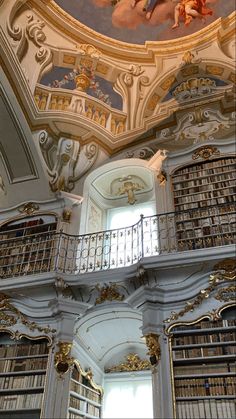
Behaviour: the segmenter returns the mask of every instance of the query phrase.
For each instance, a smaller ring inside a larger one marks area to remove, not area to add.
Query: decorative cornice
[[[206,288],[201,290],[193,301],[188,301],[183,309],[178,312],[178,313],[173,311],[170,316],[170,317],[165,320],[164,319],[164,323],[169,323],[179,318],[184,316],[187,312],[192,312],[203,303],[204,300],[209,298],[210,295],[221,282],[235,281],[236,277],[236,261],[233,259],[226,259],[216,264],[213,268],[215,272],[209,276],[209,283],[210,285]]]
[[[216,299],[222,302],[235,301],[236,301],[236,285],[231,285],[227,287],[225,287],[220,289],[214,297]]]
[[[18,209],[18,211],[21,213],[28,215],[32,215],[37,211],[39,210],[39,205],[36,204],[32,202],[27,202],[29,203],[25,203],[22,207],[21,205]]]
[[[76,359],[74,359],[74,364],[79,371],[85,378],[89,380],[92,387],[97,390],[102,394],[103,394],[103,390],[101,386],[97,385],[93,380],[93,373],[91,369],[92,368],[86,369],[88,370],[83,370],[83,369],[80,364],[78,360]]]
[[[222,306],[217,309],[213,309],[213,310],[206,313],[194,320],[190,321],[186,321],[176,322],[172,324],[164,331],[167,336],[172,337],[171,331],[176,327],[179,326],[187,326],[194,325],[207,318],[208,320],[212,321],[216,321],[222,319],[222,314],[221,314],[225,309],[235,307],[235,302],[231,302],[224,305]]]
[[[125,296],[118,291],[118,287],[116,284],[112,284],[110,285],[106,285],[102,287],[101,288],[98,284],[96,287],[100,294],[98,298],[96,298],[95,305],[104,303],[106,301],[123,301]]]
[[[48,326],[44,327],[40,326],[35,322],[33,322],[27,319],[27,317],[16,308],[9,301],[10,297],[3,293],[1,293],[0,296],[0,324],[1,328],[12,326],[16,325],[19,322],[26,326],[30,331],[36,331],[47,334],[53,334],[57,331],[56,330],[51,328]]]
[[[112,367],[105,369],[105,373],[120,372],[129,372],[136,371],[149,370],[151,367],[151,363],[147,360],[141,360],[141,359],[138,355],[134,353],[131,353],[126,356],[126,361],[123,363],[121,363]]]
[[[43,7],[38,1],[30,0],[31,7],[36,9],[56,27],[77,42],[81,42],[81,38],[85,40],[89,43],[96,43],[96,47],[100,49],[103,54],[111,55],[117,59],[126,59],[134,56],[136,60],[145,58],[150,60],[153,56],[153,50],[155,50],[155,54],[161,54],[165,55],[178,52],[183,52],[187,50],[192,51],[195,47],[219,37],[218,31],[222,28],[229,28],[234,23],[235,15],[234,11],[227,17],[218,19],[203,29],[185,37],[181,38],[181,43],[179,38],[165,41],[146,41],[145,45],[132,44],[113,39],[99,33],[80,22],[65,11],[53,1],[49,3],[47,8]],[[228,36],[228,31],[220,36],[222,41]],[[232,35],[234,31],[232,28]]]
[[[198,148],[193,154],[192,157],[193,160],[197,160],[199,158],[206,160],[214,156],[218,156],[220,155],[220,151],[216,147],[208,145]]]

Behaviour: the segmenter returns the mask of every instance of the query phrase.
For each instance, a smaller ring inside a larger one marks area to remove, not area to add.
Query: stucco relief
[[[53,192],[60,191],[71,192],[74,188],[75,184],[81,177],[93,164],[96,160],[98,152],[98,147],[94,142],[81,147],[79,142],[74,140],[62,137],[61,137],[56,145],[44,130],[39,135],[39,144],[42,151],[42,154],[47,165],[47,171],[50,179],[49,183]],[[53,147],[56,151],[49,157],[50,152]],[[48,166],[49,162],[51,162],[52,166]]]

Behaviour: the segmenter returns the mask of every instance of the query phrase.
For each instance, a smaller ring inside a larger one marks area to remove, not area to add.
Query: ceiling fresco
[[[235,8],[235,0],[55,0],[55,2],[68,13],[85,25],[108,37],[122,41],[137,44],[142,44],[146,41],[157,41],[173,39],[189,35],[205,27],[220,17],[224,17],[230,14]]]

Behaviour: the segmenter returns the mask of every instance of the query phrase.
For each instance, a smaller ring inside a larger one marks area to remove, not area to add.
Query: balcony
[[[115,109],[97,99],[90,96],[83,92],[75,90],[71,91],[67,89],[52,88],[37,84],[34,94],[35,103],[40,111],[53,112],[58,111],[72,113],[83,116],[82,117],[92,121],[92,122],[115,135],[121,134],[127,130],[127,117],[126,113]]]
[[[146,217],[141,216],[140,220],[133,226],[81,235],[69,235],[63,232],[49,231],[35,234],[24,237],[6,238],[1,240],[0,257],[0,272],[1,278],[7,278],[51,272],[70,275],[75,275],[122,268],[136,264],[142,259],[163,255],[180,254],[187,251],[193,253],[200,249],[213,248],[234,244],[236,233],[236,209],[234,204],[225,204],[220,206],[204,207],[187,211],[167,213]]]

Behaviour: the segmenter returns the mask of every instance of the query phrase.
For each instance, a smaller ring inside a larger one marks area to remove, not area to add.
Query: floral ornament
[[[78,65],[78,67],[70,72],[64,76],[62,80],[54,80],[51,84],[50,82],[49,87],[58,88],[62,88],[71,81],[76,83],[76,79],[80,76],[82,75],[86,77],[88,81],[88,84],[87,89],[90,88],[98,99],[104,102],[108,105],[111,106],[111,102],[108,94],[106,94],[101,90],[99,82],[95,79],[95,75],[93,70],[89,67],[84,66],[82,65]]]

